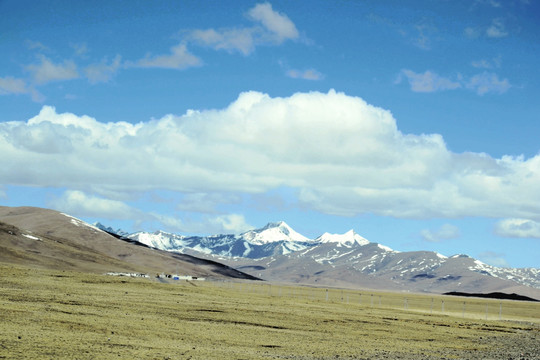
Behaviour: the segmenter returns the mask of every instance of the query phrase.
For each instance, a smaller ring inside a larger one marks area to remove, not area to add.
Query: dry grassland
[[[365,359],[540,359],[540,307],[538,303],[506,302],[411,295],[330,290],[320,289],[285,287],[245,283],[178,282],[165,284],[150,280],[0,266],[0,358],[13,359]],[[488,307],[488,321],[484,320],[486,303]],[[498,320],[500,307],[502,318],[511,320]],[[446,308],[442,314],[442,300]]]

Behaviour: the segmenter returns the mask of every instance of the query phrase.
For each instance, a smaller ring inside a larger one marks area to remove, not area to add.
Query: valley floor
[[[354,294],[332,289],[327,300],[325,288],[317,290],[287,287],[273,287],[268,284],[191,282],[160,283],[154,280],[106,276],[64,271],[50,271],[0,265],[0,359],[285,359],[540,359],[540,303],[521,303],[513,316],[522,320],[513,320],[483,319],[481,304],[476,315],[471,312],[476,304],[468,303],[470,317],[456,309],[445,314],[432,309],[424,311],[415,310],[413,304],[432,304],[433,297],[412,296],[404,306],[402,295],[383,295],[365,296],[354,301]],[[396,297],[398,306],[384,306],[392,296]]]

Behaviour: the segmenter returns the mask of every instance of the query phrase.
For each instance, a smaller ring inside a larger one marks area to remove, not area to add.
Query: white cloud
[[[286,75],[291,78],[297,79],[312,80],[320,80],[324,77],[321,73],[314,69],[310,69],[302,71],[300,70],[291,69],[286,72]]]
[[[497,57],[489,60],[485,59],[475,60],[477,61],[472,61],[471,64],[473,67],[487,69],[500,68],[501,66],[502,59],[500,55]]]
[[[468,27],[464,29],[464,32],[465,36],[471,39],[473,39],[478,38],[481,34],[481,30],[478,28],[470,27]]]
[[[46,46],[40,42],[30,40],[26,40],[25,42],[29,50],[30,49],[37,49],[41,51],[50,51],[50,49]]]
[[[84,43],[74,43],[76,44],[71,44],[71,46],[74,50],[76,55],[83,58],[86,56],[89,51],[87,45]]]
[[[23,94],[28,92],[26,84],[24,80],[8,76],[0,79],[0,95],[13,94]]]
[[[247,224],[244,217],[238,214],[225,214],[213,216],[206,216],[201,219],[181,219],[175,216],[165,215],[153,212],[147,213],[132,207],[121,201],[108,199],[87,194],[81,191],[75,190],[68,190],[63,193],[61,197],[50,200],[48,204],[51,208],[79,217],[84,217],[133,220],[140,225],[147,223],[157,223],[159,228],[167,230],[188,233],[238,233],[246,231],[254,227]],[[0,188],[0,198],[3,194]]]
[[[21,79],[8,76],[6,77],[0,78],[0,95],[23,94],[30,94],[33,101],[37,102],[41,102],[44,100],[44,96],[41,93],[31,86],[27,86],[26,82]]]
[[[457,238],[461,235],[459,228],[453,225],[449,224],[445,224],[435,231],[427,229],[422,230],[420,234],[422,238],[426,241],[431,242],[438,242],[451,239]]]
[[[37,116],[25,122],[3,122],[0,127],[0,183],[26,186],[61,187],[101,194],[141,192],[161,189],[188,194],[199,193],[263,194],[279,188],[291,189],[301,206],[326,213],[345,215],[368,213],[405,218],[451,218],[467,216],[502,218],[514,217],[540,221],[540,154],[530,158],[504,156],[498,159],[482,153],[454,153],[448,150],[442,137],[437,134],[403,134],[389,111],[368,104],[359,98],[332,91],[326,93],[298,93],[289,97],[275,98],[256,92],[243,93],[226,108],[200,111],[189,111],[182,116],[169,115],[145,123],[131,124],[123,122],[101,123],[90,117],[58,112],[46,105]]]
[[[68,190],[61,197],[50,201],[48,205],[55,209],[75,216],[98,217],[103,217],[113,219],[132,219],[137,216],[138,211],[119,201],[90,196],[81,191]]]
[[[478,258],[482,261],[490,265],[500,267],[510,267],[509,263],[507,262],[505,258],[504,259],[505,254],[503,254],[491,251],[486,251],[479,254],[478,253]]]
[[[471,39],[477,38],[481,36],[485,36],[489,38],[503,38],[508,36],[510,34],[506,28],[505,22],[500,18],[494,18],[489,26],[469,27],[465,28],[464,31],[465,36]]]
[[[495,19],[493,19],[491,24],[486,30],[486,34],[488,37],[495,38],[500,38],[508,36],[508,33],[505,28],[504,22],[499,18]]]
[[[288,39],[296,39],[299,37],[299,33],[293,22],[284,14],[274,11],[270,3],[264,3],[262,4],[258,4],[247,12],[252,20],[260,22],[268,32],[272,34],[273,41],[279,44]]]
[[[193,193],[189,194],[186,194],[176,208],[179,210],[192,212],[209,213],[217,213],[217,205],[225,204],[238,203],[240,200],[239,196],[231,194],[213,193]]]
[[[224,50],[231,53],[237,51],[245,55],[251,54],[255,47],[255,41],[254,36],[255,30],[250,28],[243,28],[239,29],[224,29],[216,30],[212,29],[200,30],[194,30],[189,33],[188,40],[192,41],[198,44],[211,47],[216,50]]]
[[[70,60],[66,60],[60,64],[54,64],[51,60],[40,54],[40,64],[28,65],[24,68],[32,74],[34,81],[38,84],[43,84],[54,81],[72,80],[79,77],[79,75],[76,64]]]
[[[398,76],[395,83],[400,84],[405,76],[413,92],[421,92],[428,93],[447,90],[453,90],[461,88],[465,88],[474,91],[479,95],[483,95],[487,93],[493,93],[502,94],[509,90],[512,86],[507,78],[500,80],[497,74],[489,72],[484,72],[473,76],[467,79],[460,75],[454,80],[441,76],[434,72],[428,70],[423,73],[417,73],[408,69],[403,69]]]
[[[146,68],[161,68],[176,69],[180,70],[188,68],[202,65],[202,61],[197,57],[188,51],[186,45],[181,43],[175,46],[171,47],[171,54],[165,55],[152,56],[149,54],[144,58],[136,62],[134,66]]]
[[[418,33],[417,37],[413,39],[413,44],[419,48],[425,50],[430,50],[431,40],[428,34],[436,33],[437,29],[428,19],[423,19],[421,22],[417,23],[414,27]]]
[[[404,75],[407,79],[410,85],[412,91],[417,92],[433,92],[445,90],[451,90],[456,89],[461,87],[460,83],[441,76],[433,72],[428,70],[423,73],[416,73],[411,70],[406,69],[402,70],[397,82],[399,83],[401,80],[401,75]]]
[[[215,225],[209,228],[223,229],[225,233],[230,233],[235,234],[247,231],[254,228],[246,222],[244,216],[236,214],[229,214],[215,217],[211,219],[210,224]],[[205,225],[202,229],[206,229],[209,227]]]
[[[254,228],[246,222],[244,216],[237,214],[229,214],[214,216],[205,216],[200,219],[189,219],[191,218],[182,219],[176,217],[152,213],[145,219],[140,222],[156,221],[159,223],[158,228],[170,231],[191,234],[237,234]]]
[[[540,238],[540,222],[526,219],[508,218],[510,219],[505,219],[498,222],[495,227],[495,233],[500,236],[504,237],[515,238]]]
[[[88,65],[84,70],[85,74],[88,79],[90,83],[95,84],[101,82],[108,82],[116,73],[121,66],[121,56],[117,55],[112,62],[108,65],[106,59],[99,63]]]
[[[186,40],[200,45],[210,47],[216,50],[224,50],[230,53],[239,52],[244,55],[248,55],[254,51],[257,45],[279,45],[288,40],[294,40],[299,38],[299,33],[294,24],[286,15],[273,10],[271,4],[265,3],[256,5],[246,13],[249,19],[255,22],[255,26],[247,27],[234,27],[215,29],[199,29],[191,30],[186,32]]]
[[[478,95],[483,95],[491,92],[500,94],[504,93],[509,90],[512,86],[508,79],[504,79],[500,80],[497,74],[493,73],[486,72],[479,74],[474,76],[467,82],[466,87],[475,91]]]

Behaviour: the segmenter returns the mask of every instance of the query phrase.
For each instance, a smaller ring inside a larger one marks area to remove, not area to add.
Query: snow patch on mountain
[[[362,246],[371,243],[366,239],[359,235],[351,229],[347,232],[343,234],[331,234],[326,232],[322,235],[314,240],[315,242],[320,243],[335,243],[339,247],[343,246],[346,247],[351,247],[355,245],[359,245]]]
[[[148,246],[163,250],[171,251],[172,250],[176,251],[185,246],[183,242],[185,236],[167,233],[162,231],[157,231],[153,233],[140,232],[129,235],[129,238],[133,239]],[[202,247],[196,250],[199,251],[204,252]]]
[[[378,244],[377,245],[378,247],[383,250],[390,252],[398,252],[396,251],[395,251],[389,247],[384,245]]]
[[[63,213],[59,213],[69,218],[70,218],[70,222],[74,225],[78,227],[86,227],[91,229],[95,231],[103,232],[103,230],[93,225],[91,225],[77,218],[70,215]]]
[[[23,234],[21,235],[29,239],[39,241],[43,241],[39,238],[28,234]]]

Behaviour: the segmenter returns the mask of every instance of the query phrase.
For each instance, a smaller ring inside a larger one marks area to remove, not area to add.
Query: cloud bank
[[[311,92],[273,98],[260,92],[244,92],[226,108],[196,111],[192,110],[183,115],[170,115],[139,124],[123,122],[102,123],[89,116],[56,112],[54,107],[44,106],[38,115],[24,122],[0,122],[0,183],[23,186],[60,187],[107,197],[111,194],[132,194],[161,189],[189,194],[262,194],[280,188],[293,189],[299,205],[322,213],[351,216],[367,213],[402,218],[452,218],[468,216],[523,219],[540,222],[540,155],[529,158],[507,156],[497,159],[483,153],[454,153],[448,150],[442,137],[437,134],[403,134],[389,111],[368,104],[364,100],[331,90],[327,93]],[[222,196],[204,197],[208,209]]]

